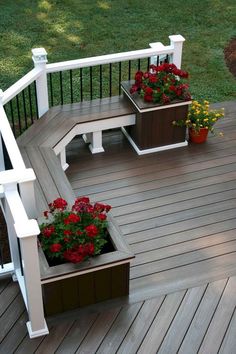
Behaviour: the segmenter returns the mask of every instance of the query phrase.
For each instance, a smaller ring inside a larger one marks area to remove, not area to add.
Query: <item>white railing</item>
[[[4,171],[4,158],[0,138],[0,189],[1,205],[7,224],[12,263],[12,269],[8,264],[6,271],[10,270],[14,271],[15,277],[18,280],[29,316],[29,321],[27,324],[29,334],[31,338],[49,333],[47,327],[44,317],[38,256],[37,243],[37,236],[39,233],[38,225],[35,219],[37,215],[35,207],[34,186],[35,175],[32,169],[27,169],[24,162],[13,134],[3,106],[17,95],[34,81],[36,82],[36,88],[38,108],[38,116],[40,117],[49,109],[49,105],[47,81],[47,74],[55,72],[106,64],[130,60],[151,57],[151,62],[155,62],[155,57],[168,54],[171,58],[171,60],[177,67],[181,68],[182,48],[185,39],[180,35],[169,36],[171,45],[165,46],[161,43],[151,43],[148,49],[133,51],[128,52],[94,57],[50,64],[47,64],[47,54],[44,48],[38,48],[32,50],[35,68],[4,92],[0,91],[0,132],[4,142],[13,167],[12,170]],[[21,257],[19,251],[18,238],[21,250]]]

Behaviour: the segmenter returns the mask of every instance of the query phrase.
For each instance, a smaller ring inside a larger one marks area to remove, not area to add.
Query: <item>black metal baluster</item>
[[[165,61],[167,63],[169,63],[169,55],[167,53]]]
[[[10,103],[10,109],[11,115],[12,127],[14,136],[16,137],[16,130],[14,117],[14,113],[12,100],[8,103]]]
[[[35,100],[36,114],[36,118],[39,119],[38,106],[37,94],[36,87],[36,83],[34,80],[34,88]]]
[[[92,72],[92,66],[90,66],[89,74],[90,78],[90,98],[92,101],[93,97],[93,87]]]
[[[131,78],[131,62],[129,59],[128,64],[128,80],[132,79]]]
[[[148,57],[147,60],[147,71],[149,71],[150,63],[150,57]]]
[[[81,103],[83,100],[83,75],[82,68],[80,68],[80,97]]]
[[[51,104],[52,107],[54,103],[53,96],[53,88],[52,77],[52,73],[50,73],[49,76],[50,92]]]
[[[2,246],[0,246],[0,260],[1,268],[4,269],[4,262],[3,255]]]
[[[70,92],[71,102],[72,104],[74,100],[73,99],[73,87],[72,74],[72,70],[69,71],[70,75]]]
[[[141,69],[141,59],[138,59],[138,71],[142,70]]]
[[[112,94],[112,63],[110,63],[109,66],[109,95],[111,98]]]
[[[121,73],[122,67],[121,66],[121,62],[119,62],[119,80],[118,78],[119,82],[119,96],[121,93]]]
[[[20,112],[20,108],[19,99],[18,95],[16,95],[16,100],[17,112],[18,120],[19,132],[21,135],[22,131],[21,121]]]
[[[102,99],[103,95],[102,91],[103,83],[102,67],[102,65],[99,66],[99,70],[100,84],[100,99]]]
[[[25,90],[22,91],[23,104],[24,116],[25,124],[25,128],[28,128],[27,115],[26,105],[25,96]]]
[[[28,88],[28,92],[29,102],[30,113],[31,123],[33,124],[34,121],[33,116],[32,104],[31,95],[31,89],[29,84]]]
[[[24,276],[24,274],[22,262],[22,256],[20,244],[19,238],[17,236],[17,241],[19,254],[20,264],[21,275]]]
[[[60,97],[61,105],[63,105],[63,90],[62,75],[62,71],[59,72],[60,80]]]

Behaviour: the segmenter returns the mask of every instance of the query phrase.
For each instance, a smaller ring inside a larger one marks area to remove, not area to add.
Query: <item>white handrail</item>
[[[4,105],[8,102],[18,94],[25,88],[31,84],[34,81],[41,75],[42,69],[38,68],[34,68],[19,80],[2,93],[2,104]]]
[[[26,167],[20,152],[14,136],[12,131],[7,117],[4,109],[1,103],[0,104],[0,131],[9,155],[13,168],[13,169],[20,170],[24,170]]]
[[[106,55],[92,57],[80,59],[61,62],[49,64],[46,65],[46,69],[47,73],[53,73],[53,72],[69,70],[79,68],[112,63],[144,58],[159,55],[169,54],[169,55],[173,54],[174,50],[174,46],[165,46],[163,49],[163,45],[160,44],[160,48],[154,47],[156,48],[150,48],[141,50],[131,51]]]

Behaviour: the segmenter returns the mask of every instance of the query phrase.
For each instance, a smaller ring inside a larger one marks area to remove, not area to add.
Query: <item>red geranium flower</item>
[[[43,214],[45,218],[48,218],[49,211],[44,211]]]
[[[90,203],[89,197],[82,197],[76,199],[72,210],[68,210],[67,202],[61,197],[50,203],[50,212],[44,212],[46,222],[40,225],[41,233],[39,236],[40,244],[47,257],[51,259],[56,259],[64,261],[70,261],[76,263],[80,262],[89,257],[100,253],[104,244],[107,242],[106,237],[107,233],[106,231],[107,227],[106,214],[111,208],[109,205],[101,203]],[[48,213],[50,214],[50,221],[48,218]]]
[[[58,243],[54,243],[56,244],[52,244],[50,247],[50,251],[54,253],[60,252],[60,251],[62,247],[62,245]]]
[[[79,263],[83,261],[84,257],[80,254],[75,251],[69,250],[68,250],[63,253],[64,259],[69,261],[73,263]]]
[[[55,232],[55,228],[52,224],[51,226],[45,227],[42,231],[42,233],[45,237],[49,237]]]
[[[58,199],[54,200],[54,202],[49,204],[49,208],[50,207],[54,209],[65,210],[67,206],[67,202],[62,198],[56,198]]]
[[[85,230],[88,237],[93,237],[97,236],[97,235],[99,231],[96,225],[92,224],[90,225],[85,227]]]
[[[64,220],[64,224],[68,224],[75,223],[79,222],[81,220],[80,216],[77,215],[73,213],[71,214],[66,218]]]
[[[107,216],[106,215],[101,213],[102,214],[98,214],[97,217],[98,219],[102,220],[106,220],[107,218]]]
[[[67,236],[72,235],[72,231],[68,230],[65,230],[64,229],[63,234]]]
[[[135,82],[132,86],[130,90],[131,94],[137,91],[143,99],[147,102],[151,102],[163,104],[167,104],[172,101],[176,100],[185,100],[190,97],[190,93],[188,91],[188,85],[184,84],[184,79],[188,79],[188,73],[184,71],[177,68],[175,64],[164,63],[158,66],[154,65],[150,65],[149,71],[145,72],[141,75],[139,70],[135,75]],[[181,89],[176,87],[181,86]]]

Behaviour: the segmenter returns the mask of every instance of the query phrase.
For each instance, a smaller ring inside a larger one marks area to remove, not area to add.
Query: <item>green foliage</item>
[[[43,46],[47,50],[49,62],[63,61],[67,60],[125,51],[147,48],[149,43],[159,41],[166,45],[169,43],[167,35],[176,34],[182,34],[186,39],[183,52],[183,69],[190,73],[190,83],[191,91],[195,99],[206,99],[213,101],[236,100],[235,80],[225,65],[223,51],[229,40],[236,35],[236,4],[234,0],[208,0],[204,1],[194,0],[171,0],[163,1],[157,0],[151,3],[146,0],[92,0],[88,1],[80,0],[17,0],[0,1],[1,20],[0,25],[0,44],[2,49],[0,53],[0,68],[1,72],[0,87],[4,90],[25,74],[33,66],[31,58],[31,48]]]

